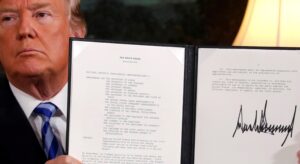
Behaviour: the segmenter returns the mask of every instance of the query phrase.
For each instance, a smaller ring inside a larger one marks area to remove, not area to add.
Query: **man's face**
[[[68,12],[67,13],[68,8],[65,0],[0,0],[0,61],[9,78],[13,79],[20,77],[39,77],[44,75],[59,76],[67,76],[68,48],[68,39],[72,34],[69,23]]]

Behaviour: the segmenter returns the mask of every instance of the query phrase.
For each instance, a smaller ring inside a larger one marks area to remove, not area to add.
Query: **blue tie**
[[[42,137],[42,141],[44,150],[46,155],[49,160],[52,159],[56,158],[55,157],[63,154],[63,149],[61,145],[58,141],[54,134],[49,122],[52,116],[55,114],[57,107],[53,104],[49,102],[46,103],[42,103],[37,106],[34,110],[35,111],[33,112],[42,117],[43,122],[41,131]]]

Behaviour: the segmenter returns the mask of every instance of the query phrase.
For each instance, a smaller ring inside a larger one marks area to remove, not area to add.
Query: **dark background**
[[[108,40],[142,42],[147,42],[185,44],[191,44],[215,46],[226,46],[231,45],[237,33],[241,23],[248,0],[82,0],[81,8],[86,18],[88,26],[88,38],[92,38]]]

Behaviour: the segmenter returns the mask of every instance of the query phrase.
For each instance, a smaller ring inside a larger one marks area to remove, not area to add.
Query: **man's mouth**
[[[42,51],[32,48],[25,48],[23,49],[17,53],[17,56],[30,56],[38,54],[43,53]]]

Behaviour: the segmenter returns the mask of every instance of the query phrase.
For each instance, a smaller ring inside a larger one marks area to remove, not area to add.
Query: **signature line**
[[[273,135],[275,135],[275,133],[286,133],[286,135],[281,145],[283,147],[286,142],[289,135],[291,139],[292,138],[294,125],[296,115],[297,107],[296,105],[295,107],[293,117],[291,122],[292,123],[288,125],[278,124],[280,125],[273,124],[269,124],[267,120],[267,107],[268,101],[266,100],[264,108],[264,110],[261,110],[260,118],[258,121],[258,111],[256,110],[255,114],[255,118],[253,123],[251,124],[244,123],[243,116],[243,106],[241,105],[236,126],[232,137],[234,138],[236,134],[237,131],[239,130],[243,133],[250,131],[251,132],[263,133],[267,133]]]

